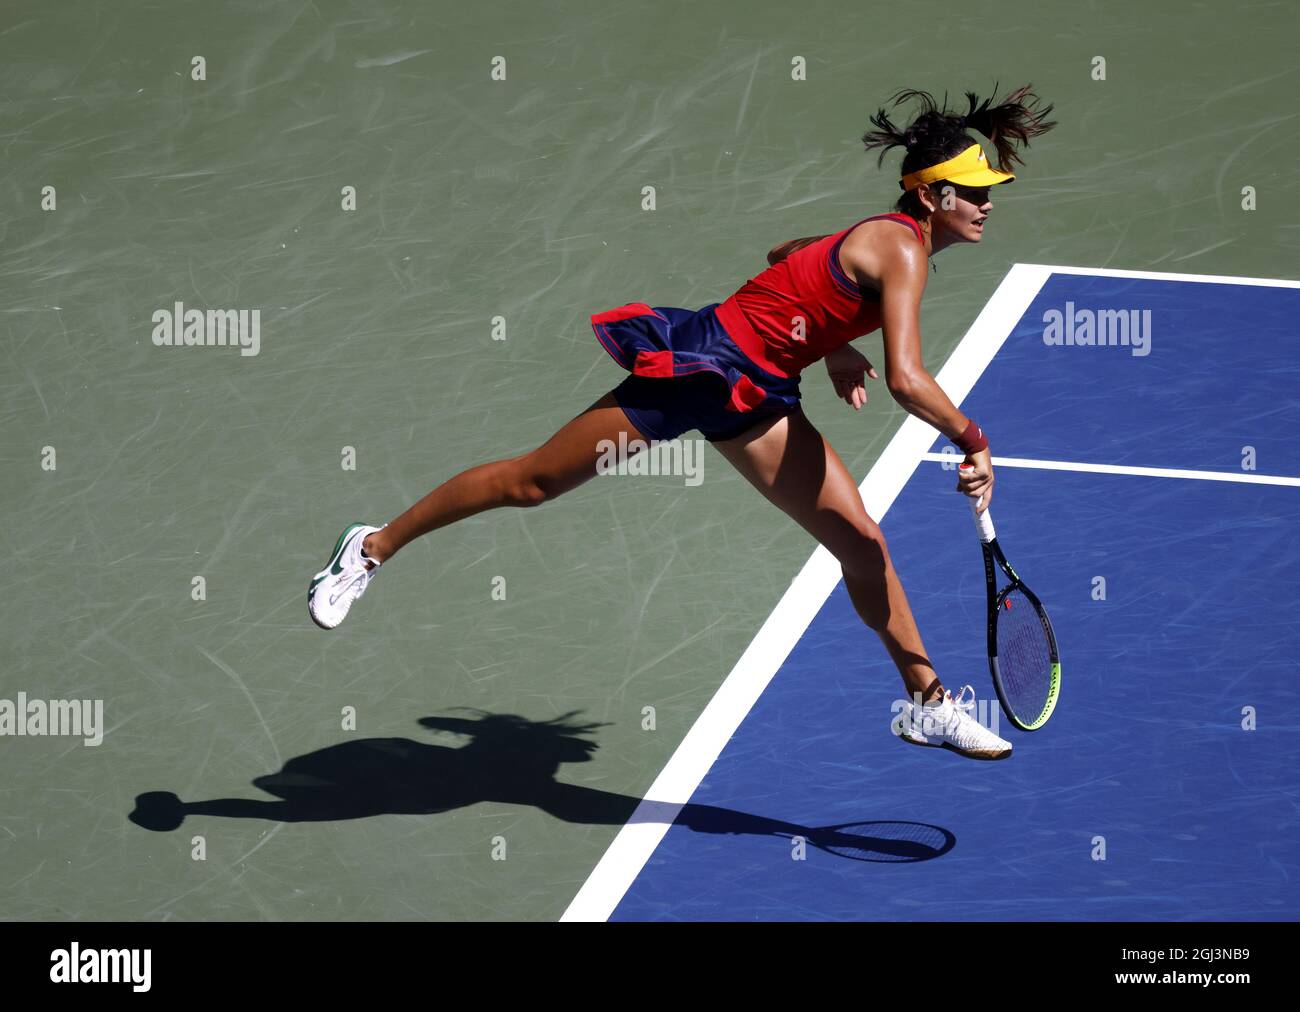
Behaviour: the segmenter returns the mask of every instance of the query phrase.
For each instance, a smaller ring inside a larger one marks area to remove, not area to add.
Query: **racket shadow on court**
[[[251,783],[276,800],[224,798],[186,802],[172,792],[152,791],[138,795],[128,820],[145,829],[162,833],[178,829],[187,817],[197,815],[282,822],[342,821],[388,814],[437,814],[486,801],[531,806],[574,824],[674,823],[701,833],[781,837],[806,843],[846,859],[905,863],[942,856],[956,844],[951,833],[939,827],[909,822],[865,822],[813,828],[714,806],[666,804],[554,780],[562,764],[589,762],[599,746],[588,737],[604,724],[575,721],[577,710],[543,722],[477,710],[476,717],[429,716],[417,722],[426,729],[469,737],[469,743],[455,747],[400,738],[370,738],[347,741],[289,759],[279,771],[255,778]]]

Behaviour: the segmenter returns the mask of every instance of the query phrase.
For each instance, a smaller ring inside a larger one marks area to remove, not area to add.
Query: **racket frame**
[[[1052,714],[1059,696],[1061,675],[1061,667],[1057,643],[1050,620],[1039,598],[1023,582],[1007,560],[995,534],[986,541],[981,537],[986,580],[987,618],[987,651],[993,684],[1004,712],[1016,727],[1024,731],[1033,731],[1043,727]],[[1043,630],[1048,645],[1051,668],[1047,700],[1039,716],[1031,724],[1019,719],[1010,706],[1003,687],[998,658],[997,635],[996,626],[1001,608],[1009,594],[1016,590],[1020,591],[1032,606]],[[1012,582],[998,591],[994,564],[995,560]],[[987,527],[992,534],[991,517]],[[977,515],[977,526],[981,526]]]

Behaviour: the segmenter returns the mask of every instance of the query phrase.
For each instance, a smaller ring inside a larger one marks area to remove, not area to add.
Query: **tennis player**
[[[867,402],[866,378],[879,379],[870,361],[848,343],[881,328],[887,390],[904,409],[938,429],[962,451],[969,468],[959,472],[958,492],[989,501],[994,481],[986,433],[953,405],[922,363],[919,311],[932,257],[951,245],[980,242],[991,210],[990,187],[1012,181],[1019,148],[1054,126],[1028,85],[997,102],[966,92],[966,112],[950,111],[925,92],[905,90],[892,97],[894,106],[917,99],[921,109],[905,129],[896,127],[883,107],[862,139],[867,151],[903,148],[899,199],[892,213],[874,215],[832,234],[783,242],[768,253],[768,267],[726,299],[696,311],[632,303],[590,317],[601,347],[630,375],[532,452],[475,466],[448,480],[381,528],[358,523],[347,526],[308,591],[309,615],[323,629],[337,627],[386,562],[414,539],[474,514],[497,507],[536,507],[593,478],[609,444],[672,439],[697,429],[758,491],[816,538],[840,562],[846,587],[861,620],[879,635],[912,700],[894,722],[893,733],[912,744],[945,747],[971,758],[1000,759],[1013,747],[976,721],[970,686],[954,697],[941,683],[929,660],[882,532],[866,511],[855,482],[838,455],[800,409],[801,371],[823,359],[837,394],[857,411]],[[998,163],[993,168],[972,130],[991,140]]]

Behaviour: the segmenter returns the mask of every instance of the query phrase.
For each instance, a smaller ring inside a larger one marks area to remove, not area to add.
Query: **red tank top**
[[[911,227],[919,242],[925,242],[916,220],[905,214],[884,214],[870,217],[794,252],[751,279],[716,308],[717,318],[740,349],[760,367],[779,376],[792,376],[848,342],[881,327],[879,294],[863,291],[840,267],[838,256],[843,240],[855,228],[866,221],[889,219]]]

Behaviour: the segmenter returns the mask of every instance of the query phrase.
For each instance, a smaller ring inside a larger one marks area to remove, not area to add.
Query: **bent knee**
[[[559,496],[566,490],[564,484],[555,478],[539,471],[526,455],[507,462],[502,483],[502,499],[508,505],[525,508],[538,506]]]
[[[542,486],[535,484],[522,483],[511,486],[507,500],[509,505],[524,508],[536,507],[546,502],[552,497]]]
[[[878,577],[889,564],[889,555],[884,536],[878,527],[872,522],[869,527],[860,529],[857,536],[844,546],[837,555],[845,575],[863,577]]]
[[[552,499],[556,493],[547,487],[544,483],[533,478],[521,477],[507,483],[503,498],[507,505],[524,508],[536,507]]]

